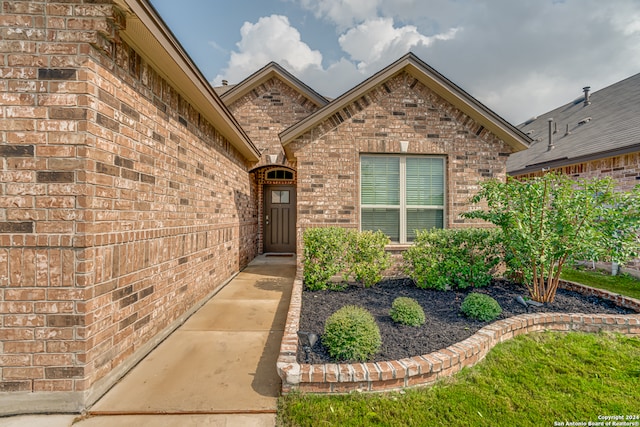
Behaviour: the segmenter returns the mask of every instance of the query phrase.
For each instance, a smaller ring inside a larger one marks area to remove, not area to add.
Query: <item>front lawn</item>
[[[599,416],[619,415],[626,416],[640,416],[640,404],[637,399],[640,388],[640,339],[614,334],[555,333],[546,332],[521,336],[496,346],[481,363],[431,387],[381,394],[354,394],[335,396],[306,395],[295,393],[279,398],[278,426],[539,426],[551,426],[569,422],[599,422]]]
[[[606,272],[590,270],[576,269],[565,267],[562,271],[561,278],[567,280],[579,283],[596,288],[606,290],[633,298],[640,299],[640,280],[632,276],[624,274],[613,276]]]

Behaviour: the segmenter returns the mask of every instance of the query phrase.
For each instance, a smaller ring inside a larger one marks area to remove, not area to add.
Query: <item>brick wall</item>
[[[279,133],[315,112],[319,107],[312,102],[300,92],[295,90],[279,79],[274,77],[254,88],[246,94],[228,106],[229,109],[260,151],[264,151],[261,160],[255,167],[255,178],[258,188],[258,218],[263,218],[263,185],[267,182],[265,177],[268,171],[283,166],[288,169],[292,167],[285,157],[279,136]],[[259,220],[258,233],[259,238],[258,247],[262,254],[263,248],[263,222]],[[295,170],[291,169],[295,178],[291,181],[270,181],[269,184],[287,184],[296,185]],[[272,165],[267,155],[277,155],[276,162]]]
[[[446,227],[461,227],[472,223],[458,216],[468,209],[468,201],[478,188],[478,180],[506,177],[506,160],[512,149],[459,110],[444,100],[407,73],[402,73],[360,97],[341,111],[291,143],[291,151],[295,157],[298,174],[298,241],[305,228],[334,225],[359,229],[359,159],[361,153],[400,153],[400,140],[410,141],[407,154],[443,155],[446,159]]]
[[[264,166],[267,161],[266,155],[278,155],[277,164],[288,165],[287,159],[283,157],[283,150],[279,137],[279,133],[316,111],[318,107],[300,92],[295,90],[279,79],[274,77],[256,87],[228,106],[229,109],[258,148],[264,150],[262,160],[257,166]]]
[[[0,392],[29,392],[30,410],[80,410],[96,392],[95,385],[116,380],[111,376],[139,351],[255,256],[257,245],[256,185],[250,178],[245,160],[192,106],[116,34],[122,22],[120,13],[109,3],[1,1],[0,24],[1,51],[0,110],[0,151],[2,164],[0,186]],[[33,404],[50,391],[64,397],[49,406]],[[6,394],[2,401],[19,408]],[[0,405],[0,412],[7,413],[13,409]]]

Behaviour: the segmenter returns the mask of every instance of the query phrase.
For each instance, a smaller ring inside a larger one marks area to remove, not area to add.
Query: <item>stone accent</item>
[[[534,313],[516,316],[489,324],[467,339],[435,352],[398,360],[370,363],[316,364],[299,364],[296,358],[298,346],[297,332],[299,328],[303,286],[301,278],[296,278],[294,285],[277,365],[279,374],[282,379],[282,392],[286,394],[294,390],[310,393],[328,394],[358,391],[371,392],[387,391],[429,385],[442,378],[451,376],[466,367],[470,367],[481,361],[496,344],[506,341],[518,335],[548,330],[566,332],[574,331],[591,332],[610,331],[640,338],[640,300],[630,298],[571,282],[562,282],[561,286],[566,289],[600,297],[613,301],[618,305],[635,310],[638,314],[626,315],[596,314]]]

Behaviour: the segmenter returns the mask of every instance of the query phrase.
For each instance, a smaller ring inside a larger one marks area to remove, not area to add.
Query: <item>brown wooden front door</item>
[[[296,250],[296,199],[295,186],[285,185],[265,185],[264,190],[264,216],[263,220],[264,240],[264,252],[289,252],[294,253]]]

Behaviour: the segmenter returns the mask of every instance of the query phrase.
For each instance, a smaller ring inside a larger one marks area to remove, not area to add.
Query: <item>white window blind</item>
[[[444,224],[445,182],[443,157],[363,155],[361,159],[361,230],[380,230],[389,236],[392,241],[403,243],[414,241],[415,231],[419,229],[442,228]]]

